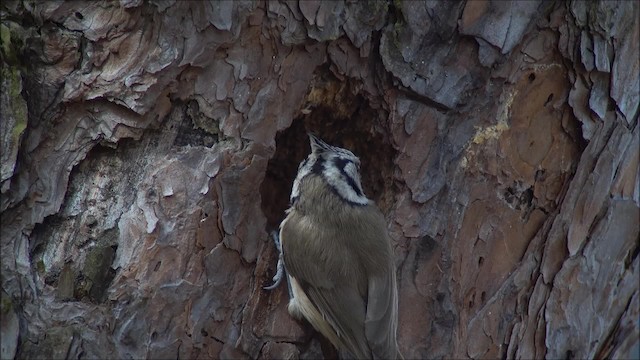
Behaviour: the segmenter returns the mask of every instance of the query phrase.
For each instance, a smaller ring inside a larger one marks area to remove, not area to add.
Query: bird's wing
[[[307,293],[310,299],[322,314],[325,314],[326,320],[332,327],[337,334],[339,343],[335,344],[338,349],[347,352],[356,359],[370,358],[371,354],[364,331],[365,305],[362,299],[353,287],[340,287],[332,289],[328,289],[313,287],[309,287]]]
[[[360,294],[353,278],[349,278],[336,271],[331,262],[323,261],[326,257],[324,244],[334,240],[321,238],[327,233],[316,229],[309,229],[309,221],[303,221],[299,218],[294,220],[288,219],[283,222],[280,235],[282,243],[285,266],[289,275],[296,279],[311,302],[322,316],[322,319],[308,319],[316,329],[322,333],[341,350],[345,350],[357,358],[370,358],[371,354],[366,340],[364,327],[366,307],[365,300]],[[325,333],[332,330],[336,335]],[[290,216],[297,216],[291,212]]]
[[[390,263],[388,271],[380,273],[369,278],[368,287],[368,299],[365,324],[365,332],[367,340],[372,352],[374,359],[399,359],[403,357],[399,352],[396,339],[397,320],[398,316],[397,309],[398,296],[397,291],[393,264]]]
[[[396,334],[398,319],[398,290],[397,292],[393,249],[391,245],[392,241],[387,232],[384,216],[377,207],[373,207],[372,211],[368,211],[361,214],[362,219],[359,225],[357,244],[365,244],[361,251],[361,258],[366,259],[367,285],[367,303],[365,323],[365,334],[374,359],[391,359],[402,358],[397,345]]]

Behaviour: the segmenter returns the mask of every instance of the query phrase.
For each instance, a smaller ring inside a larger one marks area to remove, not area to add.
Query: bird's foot
[[[284,267],[282,248],[278,233],[274,231],[270,234],[279,253],[279,258],[278,258],[276,274],[272,277],[273,284],[263,287],[266,290],[272,290],[278,287],[282,281],[286,274],[286,271]]]

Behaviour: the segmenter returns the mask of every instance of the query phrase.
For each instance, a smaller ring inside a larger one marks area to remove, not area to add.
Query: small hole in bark
[[[57,281],[59,277],[59,271],[54,272],[56,273],[49,274],[45,276],[44,280],[45,284],[54,286]]]
[[[84,18],[82,14],[79,12],[75,12],[75,17],[81,20]]]
[[[479,267],[483,265],[484,259],[484,257],[480,257],[478,260],[478,265]]]
[[[531,188],[527,188],[523,193],[521,197],[521,204],[528,206],[532,206],[531,205],[533,198],[533,189]]]
[[[158,261],[155,266],[154,268],[154,272],[158,271],[161,265],[161,261]]]
[[[505,199],[508,203],[512,203],[515,193],[514,189],[512,187],[508,187],[505,191],[504,193],[504,197]]]
[[[209,336],[208,335],[208,332],[204,329],[201,329],[201,335],[205,337]]]
[[[554,97],[554,95],[552,92],[548,97],[544,104],[545,108],[553,99]]]
[[[468,305],[469,309],[473,308],[475,304],[475,299],[476,291],[474,287],[471,291],[471,295],[470,293],[469,298]]]
[[[486,298],[486,293],[484,290],[481,294],[481,303],[483,303],[484,305]]]
[[[566,353],[565,360],[570,360],[574,359],[574,355],[575,356],[572,350],[567,350]]]
[[[158,339],[157,338],[158,334],[156,331],[153,331],[151,335],[151,339],[154,340]]]
[[[220,130],[218,121],[205,115],[196,100],[191,100],[183,104],[177,100],[175,104],[181,104],[175,108],[177,117],[183,119],[179,123],[170,125],[172,129],[178,130],[174,142],[174,146],[202,146],[211,147],[218,142]]]
[[[536,79],[536,75],[533,73],[531,73],[528,77],[529,81],[532,82]]]

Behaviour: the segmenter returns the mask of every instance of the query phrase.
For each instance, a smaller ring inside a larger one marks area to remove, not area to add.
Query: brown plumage
[[[298,180],[296,198],[281,226],[280,237],[285,264],[293,296],[289,304],[289,312],[295,317],[309,321],[313,327],[325,336],[342,354],[350,357],[384,359],[401,358],[396,342],[397,316],[397,292],[393,252],[384,217],[372,200],[365,205],[347,203],[325,180],[326,175],[320,171],[310,171]]]

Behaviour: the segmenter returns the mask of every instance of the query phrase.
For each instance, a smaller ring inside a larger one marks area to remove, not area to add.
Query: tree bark
[[[639,2],[449,1],[229,1],[213,2],[120,0],[107,2],[2,2],[2,201],[2,358],[314,358],[336,355],[313,328],[288,316],[286,287],[265,291],[276,268],[277,252],[269,236],[283,218],[297,166],[309,151],[306,131],[313,131],[330,143],[350,149],[361,158],[364,190],[384,211],[396,253],[400,298],[398,341],[405,358],[639,358],[640,275],[639,76]]]

